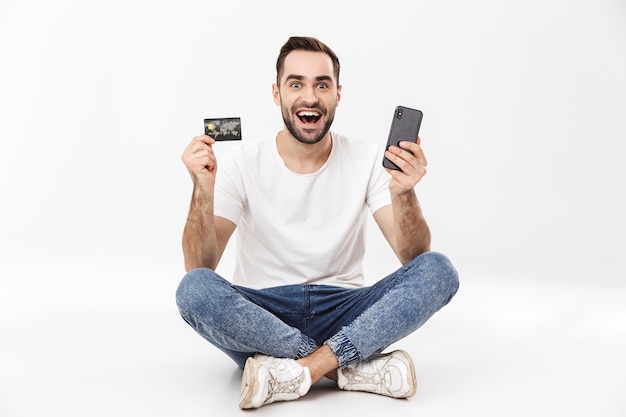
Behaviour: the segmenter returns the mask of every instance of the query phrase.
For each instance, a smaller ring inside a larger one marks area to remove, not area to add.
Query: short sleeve
[[[236,224],[238,224],[245,206],[245,191],[240,169],[238,169],[238,164],[232,153],[224,154],[218,164],[218,171],[216,177],[214,200],[214,215],[225,218]]]
[[[387,173],[382,165],[382,155],[379,151],[373,163],[367,192],[366,203],[369,209],[372,214],[384,206],[391,204],[391,199],[389,189],[390,175]]]

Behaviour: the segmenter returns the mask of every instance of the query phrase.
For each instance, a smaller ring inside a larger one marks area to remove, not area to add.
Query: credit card
[[[204,119],[205,136],[206,135],[210,136],[217,141],[240,140],[242,139],[241,128],[241,120],[238,116],[232,118],[222,118]]]

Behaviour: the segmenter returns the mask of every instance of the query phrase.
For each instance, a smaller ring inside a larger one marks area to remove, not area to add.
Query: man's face
[[[293,137],[304,144],[314,144],[322,140],[329,130],[334,118],[335,111],[340,99],[341,86],[337,86],[337,81],[334,75],[332,61],[325,53],[296,50],[287,55],[284,64],[279,85],[273,84],[273,94],[275,103],[280,106],[285,125]]]

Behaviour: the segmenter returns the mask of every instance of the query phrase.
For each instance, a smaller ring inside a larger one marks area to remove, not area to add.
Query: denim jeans
[[[298,359],[309,355],[323,344],[328,345],[336,355],[341,367],[366,359],[415,331],[435,313],[449,302],[459,288],[458,274],[446,256],[435,252],[427,252],[409,262],[390,275],[371,286],[353,289],[326,285],[288,285],[257,290],[234,285],[209,269],[199,268],[188,272],[181,281],[176,294],[176,299],[181,316],[199,334],[234,360],[242,368],[247,358],[259,352],[275,357]]]

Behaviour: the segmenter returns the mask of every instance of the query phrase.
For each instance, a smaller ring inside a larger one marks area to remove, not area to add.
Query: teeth
[[[309,116],[314,117],[319,116],[319,113],[311,111],[302,111],[296,114],[301,117]]]

